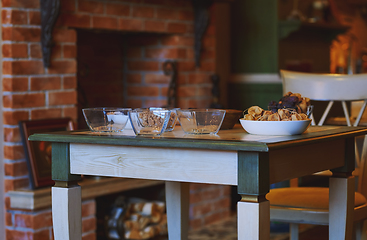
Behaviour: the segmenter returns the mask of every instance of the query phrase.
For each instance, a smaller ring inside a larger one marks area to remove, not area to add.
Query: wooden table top
[[[352,137],[367,134],[367,127],[327,126],[311,126],[301,135],[284,136],[256,135],[247,133],[240,125],[236,125],[233,129],[227,130],[220,130],[217,135],[206,134],[202,135],[185,134],[179,126],[176,126],[175,130],[171,132],[166,132],[158,137],[135,136],[132,130],[127,129],[120,133],[98,133],[84,130],[65,132],[40,133],[29,136],[30,141],[66,142],[75,143],[107,144],[112,145],[139,146],[161,147],[180,148],[213,149],[220,150],[232,150],[255,151],[266,152],[270,149],[275,149],[297,145],[301,145],[307,142],[312,142],[312,143],[325,141],[331,138],[337,139],[340,138]]]

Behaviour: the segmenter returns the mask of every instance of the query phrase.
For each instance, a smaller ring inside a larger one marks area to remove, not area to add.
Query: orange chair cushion
[[[302,208],[321,209],[328,210],[329,206],[329,188],[319,187],[290,187],[288,188],[280,188],[272,189],[266,196],[272,206]],[[365,197],[356,191],[355,196],[355,207],[365,204],[367,201]]]

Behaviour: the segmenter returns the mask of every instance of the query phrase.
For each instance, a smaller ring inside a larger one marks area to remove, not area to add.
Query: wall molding
[[[276,74],[271,73],[267,74],[232,74],[230,78],[230,83],[235,83],[254,84],[260,84],[277,83],[281,84],[282,82],[279,74]]]

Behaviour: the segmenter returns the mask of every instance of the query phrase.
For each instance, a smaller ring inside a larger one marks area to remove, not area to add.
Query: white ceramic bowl
[[[240,122],[242,126],[247,132],[251,134],[264,135],[293,135],[302,134],[310,126],[311,120],[289,121],[260,121],[246,120],[241,117]]]
[[[102,107],[98,108],[88,108],[82,109],[83,114],[86,122],[91,131],[98,132],[122,132],[124,129],[128,121],[128,112],[132,109],[128,108],[117,108]]]

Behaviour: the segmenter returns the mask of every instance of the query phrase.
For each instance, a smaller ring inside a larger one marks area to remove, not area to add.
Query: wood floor
[[[237,240],[237,223],[236,216],[235,216],[220,222],[215,223],[201,229],[189,232],[189,240]],[[328,226],[320,226],[304,225],[300,225],[300,236],[299,240],[328,240]],[[289,235],[287,232],[271,231],[270,240],[289,240]]]
[[[234,216],[224,220],[207,226],[201,229],[190,231],[188,239],[191,240],[237,240],[237,221],[236,216]],[[300,225],[300,232],[299,240],[328,240],[328,226],[322,226]],[[289,235],[287,232],[271,231],[270,240],[289,240]],[[151,240],[168,240],[168,236],[158,236]]]

